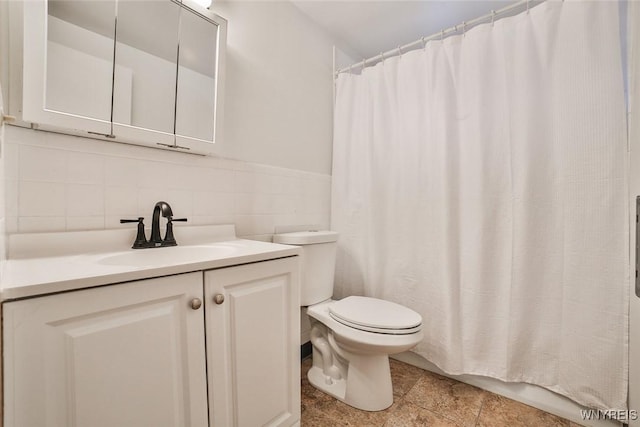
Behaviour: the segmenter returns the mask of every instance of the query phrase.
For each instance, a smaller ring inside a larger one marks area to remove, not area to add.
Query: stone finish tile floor
[[[302,361],[301,384],[302,403],[301,426],[306,427],[329,427],[333,426],[380,427],[515,427],[578,427],[578,424],[515,401],[392,359],[390,359],[394,398],[393,406],[383,411],[375,412],[361,411],[343,403],[316,389],[309,382],[306,375],[311,366],[311,357]]]

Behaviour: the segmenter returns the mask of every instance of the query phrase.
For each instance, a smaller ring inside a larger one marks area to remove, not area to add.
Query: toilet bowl
[[[422,319],[419,314],[402,305],[374,298],[358,296],[352,296],[339,300],[332,300],[337,233],[329,231],[280,233],[274,236],[274,243],[293,244],[302,246],[301,306],[307,306],[306,311],[311,321],[311,336],[313,364],[307,375],[311,384],[320,390],[356,408],[369,411],[378,411],[388,408],[394,402],[388,355],[410,350],[422,340]]]

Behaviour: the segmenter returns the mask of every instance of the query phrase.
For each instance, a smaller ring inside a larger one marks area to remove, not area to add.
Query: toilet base
[[[388,355],[358,355],[350,354],[346,369],[346,374],[338,380],[324,374],[321,363],[316,362],[323,357],[318,354],[314,348],[314,365],[307,374],[309,381],[314,387],[355,408],[368,411],[379,411],[389,408],[393,403],[393,394]]]
[[[308,380],[314,387],[335,398],[341,401],[344,401],[346,388],[346,379],[333,379],[325,375],[320,367],[314,366],[310,368],[307,374]]]

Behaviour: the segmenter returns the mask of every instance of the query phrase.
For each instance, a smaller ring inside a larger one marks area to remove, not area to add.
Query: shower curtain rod
[[[403,50],[407,51],[422,44],[423,46],[428,41],[440,39],[462,30],[463,35],[467,29],[481,23],[488,22],[494,22],[499,16],[525,6],[527,11],[533,6],[540,4],[546,0],[522,0],[518,2],[498,10],[493,10],[488,14],[482,16],[469,21],[462,22],[462,23],[441,31],[430,36],[421,38],[417,40],[379,54],[346,67],[335,71],[335,76],[345,72],[350,71],[354,68],[359,68],[363,69],[369,64],[378,62],[390,57],[403,55]]]

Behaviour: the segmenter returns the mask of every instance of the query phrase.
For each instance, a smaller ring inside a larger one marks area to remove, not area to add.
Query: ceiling
[[[323,27],[340,43],[342,48],[354,59],[369,58],[380,53],[439,32],[443,30],[489,13],[493,10],[498,10],[516,2],[512,0],[415,0],[411,1],[401,0],[372,1],[362,0],[340,1],[318,0],[292,0],[293,4],[306,15]]]

